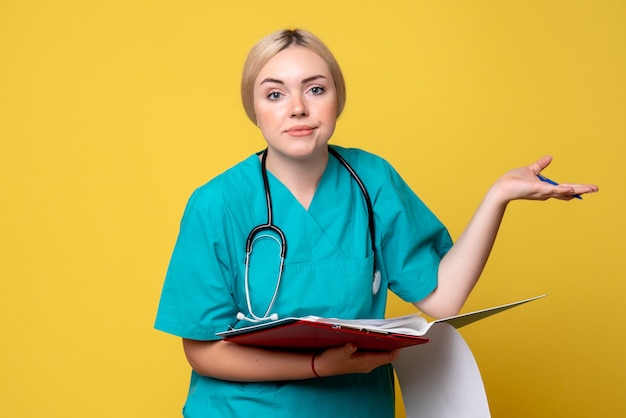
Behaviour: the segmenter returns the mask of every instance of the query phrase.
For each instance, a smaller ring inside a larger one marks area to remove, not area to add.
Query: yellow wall
[[[548,292],[549,297],[462,330],[482,370],[494,417],[625,417],[626,340],[622,305],[626,291],[625,223],[626,95],[626,4],[618,0],[502,1],[498,0],[355,2],[160,1],[4,0],[0,2],[0,233],[0,417],[177,417],[186,392],[188,370],[178,339],[151,330],[161,286],[185,202],[192,189],[264,145],[257,131],[245,118],[238,99],[239,70],[247,50],[260,36],[287,25],[309,28],[326,40],[341,61],[349,84],[349,101],[334,140],[338,144],[363,147],[389,159],[457,237],[487,187],[503,170],[532,162],[543,154],[554,154],[556,163],[545,172],[556,179],[599,183],[602,193],[570,202],[518,202],[510,207],[489,266],[465,310],[485,307]],[[394,301],[389,314],[409,312],[407,307]]]

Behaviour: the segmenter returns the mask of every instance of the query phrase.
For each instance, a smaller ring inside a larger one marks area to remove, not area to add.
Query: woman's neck
[[[307,211],[311,203],[320,180],[326,168],[328,161],[328,151],[324,149],[324,152],[310,158],[302,159],[289,158],[276,153],[269,152],[267,156],[266,165],[266,169],[272,173],[294,196]]]

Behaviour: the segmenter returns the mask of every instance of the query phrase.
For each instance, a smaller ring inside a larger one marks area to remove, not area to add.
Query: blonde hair
[[[244,64],[241,83],[241,95],[243,106],[248,117],[253,123],[257,123],[254,107],[254,83],[263,66],[272,58],[281,51],[293,45],[301,46],[311,50],[321,57],[328,65],[334,80],[337,97],[337,118],[342,114],[346,99],[346,90],[345,81],[340,67],[329,48],[315,35],[302,29],[285,29],[270,34],[258,41],[251,49]]]

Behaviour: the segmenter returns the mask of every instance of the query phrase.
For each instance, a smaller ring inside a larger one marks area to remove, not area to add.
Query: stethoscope
[[[277,297],[282,277],[287,248],[286,238],[282,230],[274,224],[271,196],[266,166],[267,150],[262,151],[261,164],[261,170],[266,199],[267,213],[267,222],[254,227],[250,232],[246,241],[246,252],[244,278],[244,288],[247,306],[250,317],[246,316],[243,312],[239,312],[236,316],[238,320],[245,320],[251,322],[256,322],[279,319],[277,313],[270,313]],[[279,247],[280,255],[280,262],[275,289],[266,311],[263,315],[257,315],[253,312],[249,287],[249,263],[255,241],[266,238],[274,240]],[[360,188],[366,203],[368,214],[368,224],[371,240],[372,251],[375,252],[374,214],[370,197],[365,186],[360,178],[346,160],[332,147],[328,147],[329,153],[333,155],[350,174]],[[372,288],[373,294],[377,293],[380,286],[381,276],[380,272],[374,268],[374,275]]]

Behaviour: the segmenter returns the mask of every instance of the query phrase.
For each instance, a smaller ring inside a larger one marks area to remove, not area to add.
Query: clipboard
[[[332,322],[322,321],[314,321],[303,318],[286,318],[264,324],[218,333],[217,336],[223,336],[224,340],[238,344],[269,348],[297,350],[318,350],[350,343],[354,343],[359,349],[376,351],[389,350],[427,343],[430,339],[420,336],[378,331],[351,327]]]
[[[363,350],[391,350],[428,343],[429,339],[426,334],[431,327],[438,323],[447,323],[457,329],[477,321],[515,307],[547,296],[546,294],[507,304],[429,322],[417,313],[400,317],[385,319],[348,320],[310,316],[301,318],[291,317],[222,332],[215,334],[225,340],[238,344],[268,348],[297,350],[317,350],[353,343]]]

